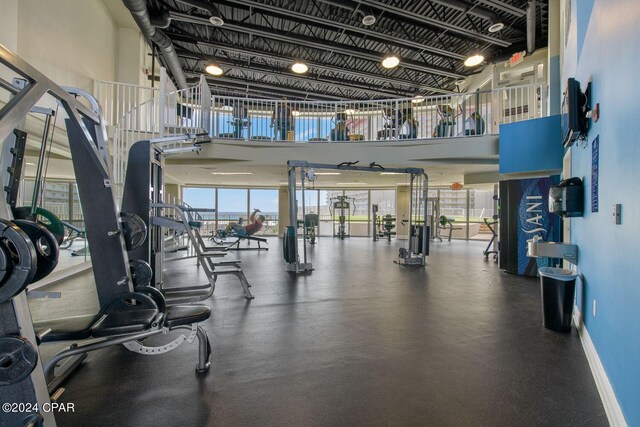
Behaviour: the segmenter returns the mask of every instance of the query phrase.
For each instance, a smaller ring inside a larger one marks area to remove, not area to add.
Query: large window
[[[295,118],[294,124],[295,126],[295,141],[307,141],[311,138],[318,138],[318,117],[310,117],[300,116]]]
[[[436,216],[443,215],[447,217],[453,221],[453,225],[452,238],[457,239],[489,240],[493,234],[485,223],[485,219],[490,222],[493,221],[493,216],[498,213],[495,211],[494,190],[488,190],[469,189],[457,190],[439,189],[435,195],[430,189],[429,196],[434,201],[437,208]],[[441,232],[444,237],[448,237],[450,230],[447,228]]]
[[[243,223],[248,220],[250,214],[247,201],[248,191],[247,189],[218,189],[217,192],[218,201],[217,216],[218,228],[224,228],[231,222],[239,222],[242,217]]]
[[[185,187],[183,189],[182,198],[183,202],[192,207],[197,208],[215,209],[215,197],[216,199],[215,189],[211,188]],[[201,229],[201,233],[205,235],[209,235],[215,232],[215,212],[207,212],[203,213],[199,213],[200,217],[205,221]]]
[[[262,229],[256,234],[269,235],[278,235],[278,190],[272,189],[251,189],[249,194],[250,198],[250,210],[259,209],[266,219]]]
[[[249,131],[251,139],[258,140],[270,140],[273,136],[273,129],[271,126],[271,115],[267,114],[257,114],[250,114],[250,122]]]

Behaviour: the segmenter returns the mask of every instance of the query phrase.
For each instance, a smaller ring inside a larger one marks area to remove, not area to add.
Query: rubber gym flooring
[[[204,323],[213,347],[213,365],[207,377],[196,376],[197,346],[195,342],[163,355],[141,356],[118,346],[95,352],[66,384],[61,402],[75,402],[75,412],[56,415],[60,426],[246,426],[427,425],[448,426],[497,425],[607,425],[607,419],[576,331],[566,336],[546,331],[542,326],[538,279],[521,278],[500,272],[496,264],[483,258],[484,242],[462,241],[434,243],[427,268],[406,268],[393,263],[399,244],[359,238],[344,241],[324,237],[309,251],[316,270],[309,275],[296,277],[284,272],[280,239],[272,238],[269,252],[236,252],[229,257],[241,257],[256,300],[246,302],[238,282],[230,277],[220,278],[213,298],[205,303],[212,307],[213,317]],[[73,314],[96,311],[95,295],[89,279],[75,279],[55,288],[64,292],[62,300],[33,300],[34,317],[46,315],[48,302],[52,311]],[[168,275],[172,283],[192,284],[206,281],[197,272],[194,259],[173,263]],[[54,348],[44,347],[45,358]]]

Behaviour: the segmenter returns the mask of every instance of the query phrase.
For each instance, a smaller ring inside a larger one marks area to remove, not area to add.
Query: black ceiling
[[[456,90],[455,81],[461,77],[481,71],[482,66],[469,69],[463,65],[464,58],[472,51],[481,51],[488,62],[506,58],[513,53],[526,49],[526,16],[527,0],[464,0],[474,8],[467,13],[436,0],[360,0],[356,1],[226,0],[211,2],[223,17],[225,23],[221,28],[208,24],[209,13],[179,0],[146,0],[152,16],[159,20],[167,12],[172,12],[169,27],[162,29],[172,39],[187,77],[195,77],[203,73],[207,62],[216,61],[226,70],[222,78],[210,77],[212,92],[218,95],[303,98],[316,99],[376,99],[421,94],[433,94]],[[547,0],[537,2],[536,48],[547,46]],[[488,33],[489,20],[474,13],[474,9],[497,14],[506,26],[498,33]],[[389,51],[401,58],[401,65],[391,70],[384,69],[380,62]],[[309,73],[297,75],[288,70],[293,59],[301,59],[309,65]],[[375,14],[377,20],[373,25],[363,26],[359,10],[367,7]],[[336,4],[356,6],[354,11]]]

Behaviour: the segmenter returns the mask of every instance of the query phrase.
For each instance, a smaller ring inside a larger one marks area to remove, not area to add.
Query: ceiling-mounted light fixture
[[[399,65],[400,61],[398,57],[397,56],[393,54],[388,54],[382,61],[382,66],[385,68],[389,69],[394,68]]]
[[[224,21],[221,16],[214,15],[209,18],[210,23],[214,26],[219,27],[220,27],[224,25]]]
[[[295,73],[299,74],[303,74],[307,72],[308,71],[308,67],[304,62],[300,61],[295,61],[291,66],[291,70]]]
[[[455,85],[457,86],[461,86],[465,84],[466,83],[466,79],[459,79],[455,81]]]
[[[478,53],[474,53],[476,54],[472,54],[464,61],[464,65],[468,67],[472,67],[476,66],[480,64],[485,60],[484,56]]]
[[[223,74],[223,69],[218,65],[214,63],[210,63],[206,66],[205,71],[208,73],[214,76],[219,76]]]
[[[505,24],[501,22],[495,22],[497,23],[493,23],[488,29],[488,32],[491,33],[495,33],[501,31],[505,26]]]
[[[373,16],[373,13],[366,13],[368,14],[364,14],[362,20],[363,25],[368,26],[372,25],[376,22],[376,18],[374,14]]]

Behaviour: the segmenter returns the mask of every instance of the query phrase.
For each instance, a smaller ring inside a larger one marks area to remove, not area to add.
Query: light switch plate
[[[621,224],[621,213],[622,205],[620,204],[614,204],[613,209],[613,216],[614,224],[618,224],[617,225]]]

